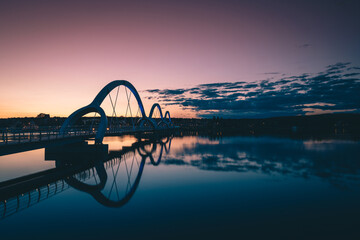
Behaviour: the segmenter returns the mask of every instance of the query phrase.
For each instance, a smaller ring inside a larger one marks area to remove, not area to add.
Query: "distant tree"
[[[50,118],[50,115],[49,114],[41,113],[39,114],[38,114],[36,118],[48,118],[46,119]]]

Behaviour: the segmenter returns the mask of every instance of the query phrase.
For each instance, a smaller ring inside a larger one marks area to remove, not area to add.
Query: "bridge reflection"
[[[157,166],[161,161],[163,154],[168,154],[170,150],[172,137],[168,136],[163,138],[155,138],[141,139],[137,141],[130,146],[124,147],[118,151],[107,151],[106,145],[96,145],[96,149],[90,149],[94,146],[85,144],[81,146],[67,147],[67,152],[63,149],[46,149],[46,156],[47,160],[55,160],[55,168],[0,183],[0,218],[5,218],[71,188],[90,194],[96,201],[105,206],[110,207],[120,207],[127,203],[134,194],[139,184],[147,159],[152,165]]]

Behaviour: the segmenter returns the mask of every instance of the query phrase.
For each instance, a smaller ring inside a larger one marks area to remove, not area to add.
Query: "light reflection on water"
[[[357,229],[358,222],[360,193],[359,189],[360,151],[360,142],[339,140],[298,140],[270,137],[224,137],[220,139],[211,139],[197,136],[173,137],[153,140],[139,144],[136,138],[129,136],[123,137],[108,137],[103,141],[110,146],[106,158],[84,153],[84,159],[73,160],[67,155],[55,155],[56,161],[44,161],[44,149],[0,157],[0,176],[2,181],[47,169],[55,168],[58,179],[51,175],[33,189],[14,189],[20,194],[20,198],[12,197],[7,200],[7,209],[0,223],[0,229],[3,237],[25,238],[22,232],[12,232],[13,227],[20,227],[28,234],[33,234],[45,228],[47,233],[38,238],[67,238],[69,233],[84,238],[96,239],[105,237],[142,238],[166,238],[170,235],[174,238],[200,238],[283,237],[287,238],[322,237],[353,237],[359,233]],[[66,228],[66,231],[58,231],[59,227]],[[0,202],[0,211],[5,208]]]
[[[54,166],[53,162],[48,162],[44,161],[44,149],[39,149],[31,151],[2,156],[0,156],[0,182],[3,181],[20,176],[25,175],[52,168]]]
[[[225,137],[220,140],[211,141],[197,138],[192,141],[186,138],[180,139],[174,139],[172,145],[182,145],[179,149],[173,151],[163,159],[163,164],[169,165],[192,166],[203,170],[247,172],[251,171],[259,173],[273,174],[277,173],[285,175],[300,176],[305,178],[314,176],[326,179],[333,184],[346,186],[349,184],[359,184],[360,174],[360,162],[358,159],[360,156],[360,142],[340,140],[325,140],[321,141],[309,140],[293,140],[284,138],[264,137]],[[177,143],[177,141],[182,142],[186,144]]]

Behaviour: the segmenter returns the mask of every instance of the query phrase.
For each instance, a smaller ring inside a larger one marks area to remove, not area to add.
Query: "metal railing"
[[[75,137],[93,137],[97,134],[97,129],[93,128],[91,129],[85,128],[82,126],[75,126],[70,128],[64,133],[60,133],[60,127],[41,127],[32,129],[16,128],[4,128],[0,129],[0,145],[17,144],[36,142],[52,141],[54,140],[70,138]],[[145,126],[141,127],[125,126],[117,127],[106,130],[105,135],[110,135],[130,133],[134,133],[150,131],[159,130],[166,129],[162,128],[153,129],[155,128]]]
[[[49,141],[64,138],[76,136],[84,136],[93,135],[97,132],[93,130],[87,130],[75,128],[70,130],[64,134],[60,133],[59,128],[57,127],[43,127],[41,128],[32,129],[28,129],[10,128],[0,129],[0,145],[7,144],[17,144],[30,142],[34,142]]]

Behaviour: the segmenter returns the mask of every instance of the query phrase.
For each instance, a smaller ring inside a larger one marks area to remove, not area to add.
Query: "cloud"
[[[266,72],[262,74],[269,75],[277,75],[282,73],[279,72]]]
[[[297,47],[302,48],[307,48],[311,47],[311,45],[307,43],[300,45]]]
[[[187,90],[181,89],[166,89],[162,90],[156,89],[149,89],[151,90],[146,90],[146,92],[153,93],[157,93],[161,95],[178,95],[182,94]]]
[[[160,92],[160,90],[158,89],[149,89],[151,90],[146,90],[147,92],[154,93]]]
[[[265,80],[253,82],[224,82],[204,84],[197,85],[192,88],[176,89],[168,89],[162,90],[156,89],[146,91],[154,95],[159,101],[166,105],[177,105],[181,108],[196,111],[198,117],[211,117],[215,114],[226,118],[263,117],[302,115],[317,112],[331,111],[336,112],[360,112],[360,81],[359,77],[360,73],[358,67],[350,67],[351,63],[337,63],[326,67],[325,71],[314,74],[307,73],[296,76],[288,76],[282,77],[276,80]]]
[[[344,74],[344,77],[349,77],[356,76],[360,75],[360,73],[350,73],[348,74]]]

